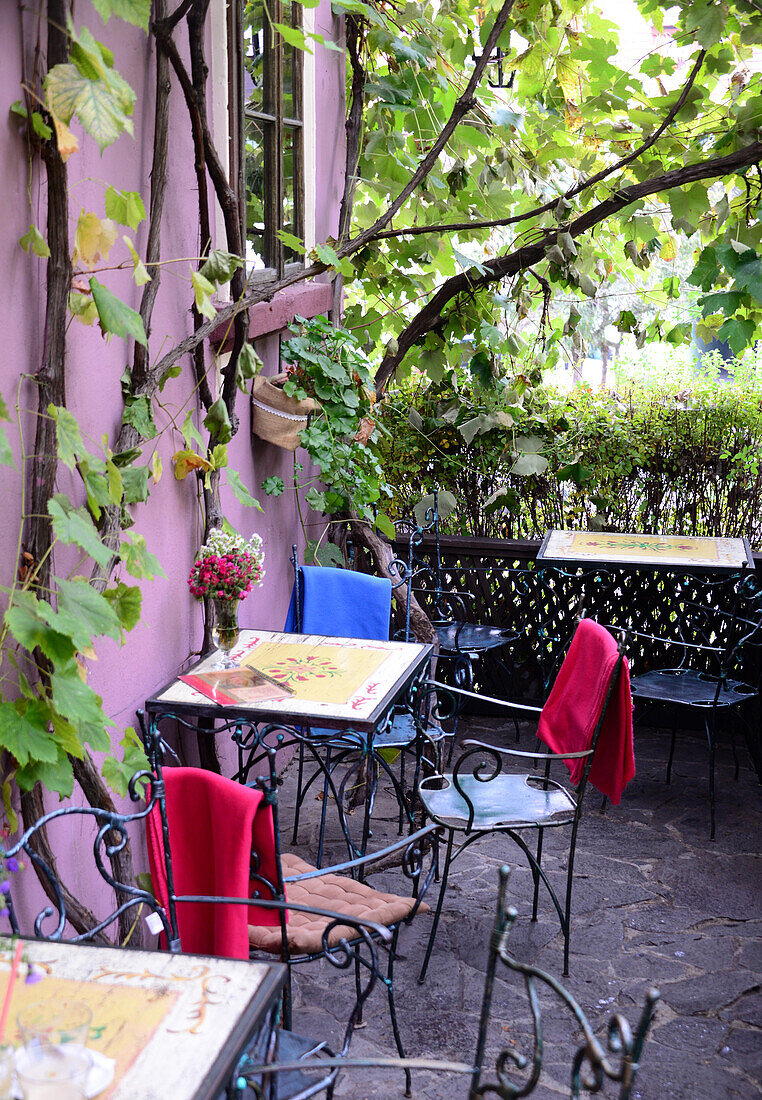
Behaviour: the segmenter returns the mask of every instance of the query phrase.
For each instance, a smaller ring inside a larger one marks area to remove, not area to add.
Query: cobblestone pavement
[[[690,732],[679,736],[672,783],[664,784],[668,736],[659,730],[636,729],[637,774],[619,806],[600,814],[600,796],[589,790],[577,848],[569,979],[565,983],[605,1042],[605,1021],[616,1010],[636,1021],[646,990],[655,985],[662,993],[633,1096],[639,1100],[716,1100],[759,1097],[762,1092],[762,913],[760,902],[762,791],[744,750],[739,750],[740,774],[736,782],[730,748],[720,747],[717,760],[717,839],[710,842],[705,743]],[[516,846],[508,838],[494,837],[475,844],[453,866],[436,946],[425,985],[416,982],[432,915],[421,915],[402,933],[394,983],[403,1038],[408,1054],[469,1061],[475,1048],[489,934],[493,918],[499,866],[506,862],[513,868],[508,893],[520,915],[510,939],[515,956],[562,976],[562,936],[546,896],[537,923],[531,923],[531,877]],[[295,1025],[304,1034],[339,1036],[353,1000],[353,980],[323,962],[304,968],[297,981]],[[528,1053],[529,1014],[522,982],[498,981],[489,1046],[492,1061],[500,1046]],[[568,1074],[577,1034],[554,1006],[545,1018],[544,1086],[533,1094],[542,1100],[569,1095]],[[355,1034],[351,1050],[354,1056],[395,1054],[383,990],[375,990],[366,1007],[365,1026]],[[361,1100],[401,1096],[404,1090],[401,1072],[363,1069],[343,1073],[336,1095]],[[465,1078],[419,1071],[413,1076],[413,1094],[421,1100],[461,1100],[468,1092]],[[382,782],[374,817],[373,848],[396,840],[396,803]],[[310,794],[297,850],[308,858],[315,852],[320,805]],[[462,734],[512,745],[514,735],[489,719],[472,719]],[[564,833],[549,834],[544,862],[555,882],[563,872]],[[392,868],[373,878],[373,885],[403,892],[400,869]],[[293,801],[296,767],[291,763],[280,798],[284,820]],[[337,831],[328,854],[342,860]],[[523,748],[534,747],[529,731],[522,734]]]

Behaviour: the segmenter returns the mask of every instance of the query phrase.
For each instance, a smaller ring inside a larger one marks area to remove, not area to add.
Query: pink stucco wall
[[[176,482],[170,456],[184,445],[177,428],[193,403],[190,364],[186,359],[183,375],[167,384],[156,408],[156,422],[163,435],[145,447],[146,462],[157,445],[165,470],[147,505],[133,507],[137,526],[167,575],[152,582],[136,582],[124,573],[126,583],[140,583],[143,593],[142,619],[121,648],[108,640],[98,647],[97,660],[88,661],[88,681],[102,696],[118,742],[125,727],[135,723],[135,710],[198,649],[202,638],[202,608],[189,594],[186,579],[201,539],[202,524],[193,477]],[[11,407],[15,406],[20,377],[33,375],[40,364],[44,318],[44,263],[23,253],[16,243],[32,220],[45,231],[45,183],[36,166],[32,171],[30,213],[27,153],[16,122],[6,109],[21,95],[21,50],[17,4],[0,3],[0,36],[4,62],[0,69],[0,90],[5,107],[0,125],[0,192],[3,197],[0,256],[4,273],[4,334],[0,373],[0,392]],[[153,120],[153,53],[146,35],[113,18],[106,28],[87,3],[79,3],[75,15],[114,51],[116,67],[136,90],[135,137],[124,136],[102,155],[75,123],[81,151],[68,161],[73,234],[80,206],[102,215],[104,182],[140,191],[148,204]],[[228,489],[223,489],[223,503],[229,522],[246,534],[256,529],[265,540],[267,578],[264,588],[253,592],[241,609],[244,626],[281,628],[291,587],[290,544],[300,536],[293,492],[276,499],[262,496],[261,481],[274,473],[289,478],[293,456],[261,441],[251,442],[249,402],[239,396],[240,431],[229,447],[230,463],[264,505],[264,513],[241,507]],[[108,344],[96,329],[73,323],[69,335],[67,393],[69,405],[95,450],[104,431],[114,439],[121,415],[120,375],[132,358],[132,347],[115,338]],[[317,46],[316,232],[319,241],[336,232],[343,166],[343,56]],[[170,129],[172,148],[163,230],[163,257],[189,257],[198,253],[196,189],[189,122],[177,83],[173,80]],[[188,260],[164,268],[150,339],[151,360],[192,330]],[[330,306],[326,286],[271,302],[252,311],[252,333],[268,374],[277,371],[277,331],[296,313],[317,313]],[[7,585],[15,568],[21,507],[20,470],[0,469],[0,551],[4,565],[0,584]],[[33,384],[24,380],[18,397],[27,455],[33,443]],[[98,277],[136,309],[140,293],[126,272],[107,271]],[[341,27],[330,11],[330,0],[322,0],[317,16],[319,32],[337,39]],[[139,252],[144,253],[147,226],[144,222],[133,236]],[[128,255],[118,241],[111,255],[118,263]],[[18,452],[13,423],[7,432]]]

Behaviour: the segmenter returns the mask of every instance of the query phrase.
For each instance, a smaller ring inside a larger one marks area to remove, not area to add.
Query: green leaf
[[[77,545],[96,562],[104,568],[108,566],[114,553],[102,541],[86,508],[75,508],[64,494],[56,494],[48,502],[48,512],[51,516],[53,529],[56,537],[64,543]]]
[[[128,466],[122,470],[122,477],[125,503],[139,503],[147,500],[149,493],[149,476],[151,471],[149,466]]]
[[[142,595],[139,587],[126,585],[120,581],[115,588],[107,588],[103,594],[113,608],[124,631],[131,631],[140,620],[142,601]]]
[[[128,226],[134,231],[146,216],[145,207],[142,198],[138,192],[130,191],[119,191],[110,184],[106,190],[104,199],[106,216],[124,226]]]
[[[129,574],[139,579],[151,579],[157,576],[164,578],[165,574],[156,556],[148,550],[145,537],[132,531],[120,545],[120,556]]]
[[[51,677],[52,700],[55,707],[76,729],[83,740],[87,740],[95,751],[105,751],[111,746],[106,730],[107,726],[113,725],[102,710],[102,698],[81,679],[77,663],[73,661],[62,669],[54,671]]]
[[[262,507],[258,500],[252,495],[243,483],[240,474],[235,470],[227,468],[228,481],[236,499],[245,506],[250,507],[255,507],[257,510],[262,511]]]
[[[535,454],[523,453],[517,457],[511,468],[511,473],[521,476],[536,475],[544,473],[548,466],[548,460],[544,456]]]
[[[274,475],[262,481],[262,489],[267,495],[277,497],[283,494],[285,487],[283,479]]]
[[[37,111],[33,111],[31,118],[33,130],[42,140],[49,140],[52,136],[52,128],[45,123],[42,115]]]
[[[319,243],[315,245],[313,250],[319,261],[330,267],[336,267],[340,262],[338,255],[335,250],[326,244]]]
[[[54,420],[56,428],[57,453],[59,460],[65,464],[69,469],[74,469],[78,456],[86,452],[77,421],[71,412],[66,408],[49,404],[47,411],[49,416]]]
[[[0,466],[9,466],[15,468],[15,462],[13,457],[12,450],[5,431],[0,428]]]
[[[63,613],[71,615],[87,632],[91,639],[103,635],[121,641],[122,629],[118,615],[107,598],[101,594],[87,581],[81,578],[67,580],[60,578],[58,582],[59,594],[59,614]]]
[[[34,224],[30,224],[28,231],[19,239],[19,244],[25,252],[34,254],[41,258],[49,258],[51,254],[46,241]]]
[[[240,351],[238,362],[238,369],[240,374],[243,379],[250,379],[258,375],[261,370],[263,365],[261,360],[253,346],[249,343],[244,343]]]
[[[151,399],[145,395],[127,399],[122,417],[123,423],[131,425],[143,439],[152,439],[158,434],[153,417],[153,408]]]
[[[736,356],[741,356],[751,345],[756,328],[754,321],[738,318],[731,318],[724,322],[717,335],[720,340],[728,343]]]
[[[226,444],[217,444],[213,449],[210,460],[211,465],[213,469],[218,470],[225,468],[228,464],[228,453]]]
[[[276,235],[286,247],[295,252],[302,254],[306,254],[306,248],[303,242],[296,236],[283,230],[279,230]]]
[[[241,257],[223,250],[215,249],[210,252],[208,257],[197,273],[210,283],[219,285],[229,282],[236,270],[242,266],[243,262]]]
[[[26,767],[18,769],[15,777],[18,787],[24,791],[31,790],[38,782],[47,790],[55,792],[63,798],[68,798],[72,795],[74,782],[72,765],[64,750],[57,750],[57,760],[51,763],[36,761],[32,761]]]
[[[741,292],[720,292],[703,296],[699,301],[702,307],[702,316],[706,317],[712,314],[723,313],[727,316],[731,316],[737,311],[744,296]]]
[[[149,24],[151,0],[92,0],[93,5],[106,24],[111,14],[147,32]]]
[[[434,493],[424,496],[413,508],[413,514],[419,526],[424,527],[433,520]],[[437,493],[437,510],[440,520],[444,519],[457,509],[457,500],[451,492],[444,490]]]
[[[204,441],[201,436],[193,421],[194,412],[189,410],[180,429],[184,440],[188,447],[194,441],[199,447],[204,448]]]
[[[287,44],[308,53],[312,53],[307,44],[307,41],[303,32],[297,28],[281,23],[273,22],[272,27],[279,32]]]
[[[379,512],[374,518],[375,526],[382,534],[386,535],[389,539],[394,540],[396,536],[396,533],[394,525],[390,518],[383,512]]]
[[[143,346],[147,346],[147,340],[142,320],[139,314],[128,306],[98,281],[95,277],[91,277],[89,281],[97,311],[101,329],[104,334],[112,334],[122,337],[132,337]]]
[[[227,408],[223,399],[219,397],[210,407],[204,421],[204,425],[211,436],[215,437],[219,442],[228,443],[232,437],[232,430]]]
[[[69,635],[50,624],[58,622],[56,614],[48,603],[38,600],[32,593],[17,591],[14,595],[14,603],[6,612],[4,620],[13,636],[25,649],[32,653],[37,647],[54,663],[64,663],[72,658],[76,650],[76,643]]]
[[[691,31],[696,31],[696,38],[703,48],[709,49],[721,41],[725,33],[725,25],[727,17],[727,10],[723,4],[717,5],[713,3],[692,3],[686,10],[686,30]]]
[[[14,702],[4,701],[0,703],[0,746],[14,757],[22,767],[32,760],[47,762],[54,762],[58,756],[58,751],[48,727],[49,723],[49,708],[40,700],[17,700]]]
[[[130,780],[137,771],[148,770],[149,764],[140,740],[133,727],[128,727],[123,738],[120,742],[123,752],[121,761],[110,755],[104,759],[101,770],[104,780],[115,793],[124,799],[128,796]]]

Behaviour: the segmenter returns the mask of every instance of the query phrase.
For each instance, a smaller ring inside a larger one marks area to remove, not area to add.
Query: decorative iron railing
[[[738,574],[706,574],[622,565],[579,568],[550,566],[535,559],[541,542],[441,536],[439,542],[443,586],[466,594],[469,619],[520,633],[510,652],[485,653],[475,667],[475,686],[484,692],[505,699],[542,704],[572,633],[580,608],[603,624],[626,627],[633,632],[627,654],[634,674],[655,666],[662,667],[684,660],[685,648],[665,645],[664,638],[723,649],[731,629],[744,636],[744,620],[758,625],[762,617],[762,554],[755,554],[756,571],[750,571],[739,591]],[[743,679],[756,686],[762,676],[762,644],[744,645],[741,656]],[[416,553],[435,566],[436,542],[433,534],[425,535]],[[427,612],[431,607],[426,595],[431,589],[424,576],[417,598]],[[404,560],[407,544],[403,536],[394,548]],[[447,678],[447,661],[442,661],[437,676]],[[702,658],[711,662],[711,651]]]

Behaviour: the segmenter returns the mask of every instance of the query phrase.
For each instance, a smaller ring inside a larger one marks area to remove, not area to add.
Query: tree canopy
[[[683,0],[668,9],[674,24],[664,27],[665,9],[657,0],[637,0],[641,16],[653,26],[653,47],[632,62],[621,58],[618,6],[578,0],[488,0],[477,9],[467,0],[444,0],[436,5],[335,0],[334,9],[346,13],[348,58],[347,183],[338,242],[329,242],[345,272],[347,324],[377,349],[379,391],[401,365],[416,364],[435,378],[470,355],[478,369],[507,363],[529,379],[573,344],[583,301],[603,296],[619,273],[637,282],[656,256],[671,264],[687,236],[695,252],[687,283],[700,292],[700,335],[717,335],[739,354],[761,335],[762,311],[759,204],[762,182],[760,169],[762,5],[753,0]],[[610,310],[619,329],[678,344],[691,339],[692,316],[666,310],[686,284],[677,264],[648,295],[658,311],[645,328],[630,309]]]

